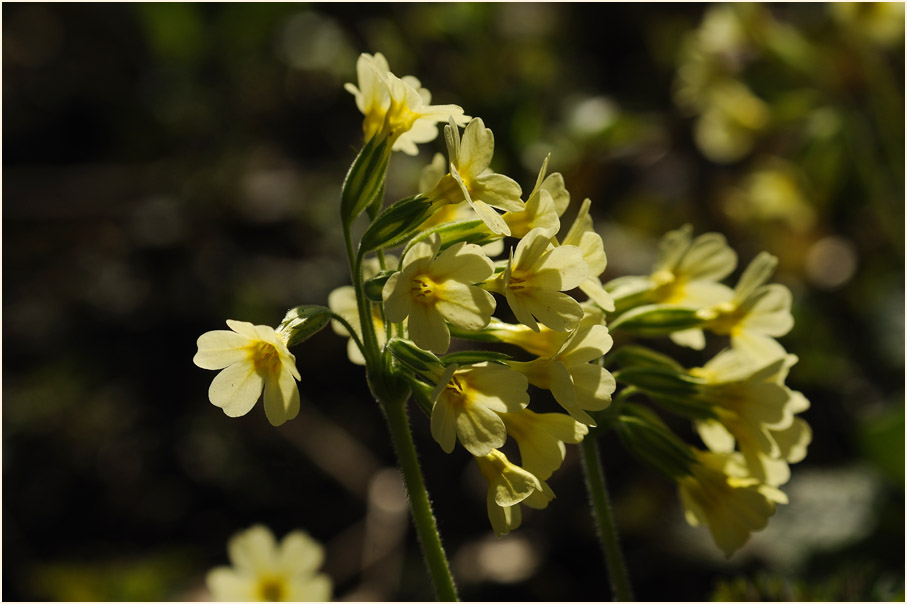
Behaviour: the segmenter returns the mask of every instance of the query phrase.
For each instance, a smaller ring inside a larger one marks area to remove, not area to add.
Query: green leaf
[[[291,347],[306,340],[326,327],[333,316],[332,311],[326,307],[315,305],[301,305],[289,310],[276,330],[289,334],[287,345]]]

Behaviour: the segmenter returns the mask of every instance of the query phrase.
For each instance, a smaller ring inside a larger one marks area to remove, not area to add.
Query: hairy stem
[[[458,595],[442,544],[423,479],[409,425],[406,409],[406,399],[385,402],[383,406],[403,477],[414,521],[426,564],[432,579],[438,601],[458,601]]]
[[[598,533],[608,570],[614,601],[633,601],[632,590],[621,550],[619,545],[617,532],[609,500],[597,438],[586,437],[581,444],[582,458],[585,480],[590,499],[592,510],[598,529]]]

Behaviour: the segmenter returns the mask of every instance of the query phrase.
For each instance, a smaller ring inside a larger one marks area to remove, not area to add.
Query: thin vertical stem
[[[406,413],[406,400],[386,401],[383,406],[405,484],[415,525],[425,560],[439,601],[458,601],[458,595],[442,544],[420,468]]]
[[[619,545],[617,532],[609,500],[597,439],[591,436],[584,439],[581,445],[584,474],[593,514],[597,524],[599,537],[608,570],[614,601],[633,601],[632,590],[621,550]]]

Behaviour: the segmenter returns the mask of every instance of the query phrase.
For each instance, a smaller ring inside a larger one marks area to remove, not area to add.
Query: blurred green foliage
[[[292,305],[323,304],[330,290],[348,282],[336,215],[340,182],[361,141],[360,117],[342,83],[353,80],[357,53],[381,51],[397,75],[416,74],[439,103],[458,103],[496,132],[495,167],[529,188],[546,153],[575,198],[588,197],[610,261],[605,279],[647,270],[659,235],[684,223],[725,233],[745,264],[762,249],[781,257],[777,279],[794,290],[796,328],[782,343],[801,358],[789,381],[813,402],[805,415],[815,434],[807,460],[793,469],[791,491],[810,471],[829,478],[839,494],[867,493],[838,503],[869,520],[845,538],[805,543],[792,575],[772,578],[772,550],[755,544],[728,561],[710,555],[685,528],[671,485],[632,463],[616,441],[602,443],[630,572],[642,600],[902,598],[904,558],[904,5],[459,3],[425,4],[3,4],[4,179],[3,312],[3,587],[5,599],[192,599],[203,596],[204,571],[225,561],[225,541],[234,531],[262,521],[279,533],[301,526],[325,544],[339,596],[369,593],[380,599],[425,599],[430,595],[412,531],[377,566],[359,567],[368,534],[369,476],[394,461],[379,413],[368,401],[360,369],[346,362],[345,341],[323,331],[297,349],[304,409],[297,420],[275,431],[260,412],[232,421],[206,402],[209,375],[191,365],[197,336],[231,318],[275,325]],[[520,536],[538,562],[531,576],[516,581],[464,578],[463,597],[481,600],[600,600],[608,593],[574,451],[552,486],[559,497],[544,514],[527,514]],[[488,534],[483,487],[467,469],[468,460],[436,450],[421,419],[414,417],[417,440],[448,552],[472,552]],[[394,158],[387,195],[410,196],[419,171],[440,146],[427,145],[419,158]],[[807,523],[795,500],[777,513]],[[399,583],[366,593],[363,585],[389,576]],[[703,357],[671,348],[689,366]],[[837,468],[856,468],[863,482]]]

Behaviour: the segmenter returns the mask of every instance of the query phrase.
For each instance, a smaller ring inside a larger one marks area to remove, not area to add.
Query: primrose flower
[[[561,413],[546,413],[538,414],[528,409],[524,409],[516,413],[504,413],[500,415],[507,429],[507,433],[517,441],[523,468],[543,480],[549,478],[561,465],[566,454],[565,443],[579,444],[588,432],[587,426]]]
[[[794,325],[791,310],[792,295],[788,288],[779,284],[764,285],[778,263],[777,257],[763,251],[754,259],[743,273],[733,292],[733,298],[699,314],[713,317],[705,326],[714,332],[731,337],[732,346],[756,360],[772,359],[784,354],[784,349],[772,338],[786,335]]]
[[[786,495],[778,489],[764,484],[749,475],[738,454],[709,453],[693,449],[697,462],[691,466],[689,475],[681,477],[678,482],[680,500],[683,505],[687,522],[692,526],[707,525],[717,546],[729,557],[747,541],[751,533],[764,529],[774,512],[776,503],[788,503]]]
[[[586,425],[595,426],[596,422],[586,411],[600,411],[608,406],[616,386],[615,380],[611,373],[595,362],[611,348],[613,341],[606,327],[601,324],[577,328],[552,357],[544,357],[526,362],[510,361],[509,366],[526,376],[530,384],[550,391],[558,403],[576,420]]]
[[[393,142],[393,149],[402,151],[409,155],[415,155],[419,152],[415,144],[433,141],[438,135],[437,123],[451,120],[460,126],[469,121],[462,108],[456,105],[431,105],[431,93],[423,87],[418,79],[412,76],[398,77],[391,73],[387,60],[380,52],[373,55],[362,53],[357,62],[357,74],[359,87],[347,82],[345,89],[354,95],[357,106],[364,116],[363,129],[366,140],[379,135],[388,136]]]
[[[328,296],[328,305],[331,311],[345,319],[361,339],[362,337],[359,313],[355,290],[352,286],[347,285],[334,289]],[[365,358],[348,331],[340,322],[333,320],[331,324],[333,331],[340,336],[349,337],[347,353],[350,361],[358,365],[365,365]],[[377,342],[379,349],[383,349],[386,342],[386,330],[380,308],[376,305],[372,306],[372,319]],[[369,279],[375,276],[381,269],[379,262],[376,258],[368,258],[363,263],[363,279]],[[387,266],[395,266],[398,262],[393,255],[385,254],[385,261]]]
[[[209,399],[214,405],[223,409],[227,416],[238,417],[247,414],[252,408],[264,391],[264,403],[266,416],[271,424],[277,426],[298,415],[300,404],[299,393],[295,382],[301,379],[295,364],[295,357],[287,348],[287,334],[275,331],[272,327],[252,324],[247,322],[227,320],[227,324],[232,331],[221,330],[208,332],[199,337],[197,343],[198,351],[192,361],[202,369],[222,370],[213,380],[209,389]]]
[[[233,536],[228,543],[228,551],[233,567],[222,566],[212,569],[207,576],[207,585],[214,601],[302,601],[321,602],[331,600],[332,580],[325,574],[316,572],[323,562],[324,554],[322,546],[301,530],[287,534],[279,545],[270,530],[260,524]]]
[[[493,208],[498,208],[512,212],[521,212],[524,207],[521,197],[521,188],[515,181],[504,175],[495,173],[489,168],[494,149],[494,138],[491,130],[486,128],[481,118],[475,118],[466,125],[461,140],[458,125],[452,119],[444,129],[449,159],[449,173],[443,176],[426,196],[437,203],[456,204],[466,201],[492,232],[509,236],[511,232],[507,224]]]
[[[474,284],[486,280],[494,271],[493,264],[477,245],[460,242],[439,253],[441,238],[435,233],[425,240],[416,244],[405,254],[399,271],[390,276],[382,291],[386,321],[401,322],[408,317],[409,336],[419,347],[438,353],[446,352],[450,342],[450,333],[445,321],[468,330],[477,330],[486,326],[495,308],[494,297]]]
[[[799,423],[793,428],[795,413],[808,407],[808,401],[801,395],[796,395],[782,383],[788,370],[797,360],[795,355],[783,356],[770,363],[754,366],[748,358],[731,349],[718,355],[703,367],[689,371],[692,375],[705,379],[707,383],[699,388],[701,398],[711,404],[715,419],[698,422],[697,429],[707,446],[713,451],[730,452],[735,440],[753,478],[775,486],[782,484],[789,478],[786,456],[774,435],[779,434],[795,448],[805,448],[808,428]]]
[[[737,253],[727,245],[725,237],[718,233],[707,233],[692,239],[692,225],[685,225],[679,229],[666,233],[660,240],[657,260],[650,275],[621,277],[608,283],[608,290],[615,300],[630,298],[642,303],[672,304],[700,309],[709,309],[732,298],[732,289],[718,282],[733,271],[737,263]],[[673,333],[670,337],[675,343],[697,349],[702,349],[706,343],[702,329],[696,328]]]
[[[591,300],[608,312],[616,309],[612,298],[604,288],[599,277],[605,270],[607,265],[607,260],[601,236],[594,230],[589,210],[592,200],[585,199],[575,220],[563,241],[562,245],[575,245],[582,250],[584,260],[589,267],[589,276],[579,285],[579,289],[585,293]]]
[[[558,173],[554,173],[546,177],[547,167],[550,155],[544,161],[540,169],[535,186],[527,200],[524,209],[518,212],[507,212],[501,216],[509,228],[513,237],[521,238],[534,228],[540,228],[550,237],[554,237],[560,229],[559,217],[569,204],[570,197],[564,185],[563,177]],[[557,204],[563,204],[563,209]]]
[[[518,244],[503,274],[486,285],[496,291],[504,294],[517,320],[535,331],[539,331],[538,321],[555,331],[570,331],[583,317],[583,308],[575,299],[563,292],[575,288],[587,278],[589,269],[583,258],[581,249],[573,245],[552,246],[550,237],[539,227],[529,232]]]
[[[505,323],[493,317],[487,326],[483,329],[483,333],[490,335],[500,342],[515,345],[539,357],[553,357],[571,336],[573,332],[562,332],[549,329],[543,325],[539,326],[539,331],[535,331],[526,325]],[[604,324],[604,313],[599,306],[587,302],[581,304],[584,314],[579,327],[585,327]]]
[[[506,427],[498,413],[513,413],[525,408],[529,404],[528,383],[524,376],[503,365],[480,363],[462,368],[453,363],[447,367],[432,395],[433,405],[430,422],[432,435],[446,453],[452,452],[457,438],[468,451],[475,456],[487,455],[492,449],[502,446],[506,440]]]
[[[522,517],[519,505],[521,502],[537,509],[543,509],[555,495],[546,482],[526,470],[510,462],[505,455],[496,449],[492,449],[487,455],[475,457],[479,469],[489,486],[486,499],[487,511],[494,532],[500,537],[519,527]]]

